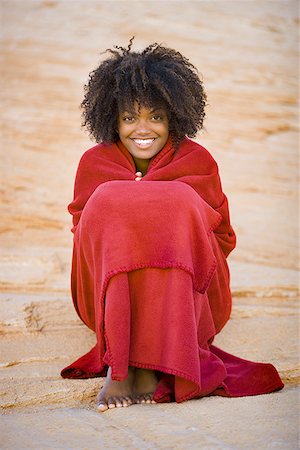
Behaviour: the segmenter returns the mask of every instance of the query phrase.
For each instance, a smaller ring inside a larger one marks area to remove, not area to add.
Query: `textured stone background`
[[[1,308],[1,365],[0,372],[4,434],[4,448],[127,448],[157,449],[276,448],[296,448],[298,380],[298,325],[297,321],[298,279],[298,104],[298,2],[293,0],[267,1],[168,1],[0,0],[2,40],[1,45],[1,178],[1,253],[0,258]],[[115,44],[126,46],[131,35],[136,35],[135,48],[140,49],[156,40],[179,50],[193,62],[202,73],[209,100],[205,129],[196,139],[209,149],[219,163],[224,189],[230,200],[232,221],[238,236],[238,247],[230,257],[234,303],[232,319],[216,342],[221,347],[242,357],[275,363],[287,386],[279,393],[252,398],[232,399],[208,398],[179,405],[134,406],[125,410],[112,411],[100,416],[94,411],[94,400],[103,380],[70,381],[59,378],[59,370],[87,350],[95,338],[78,320],[73,310],[69,292],[69,276],[72,239],[66,206],[72,198],[74,175],[81,153],[93,145],[82,129],[79,107],[88,73],[95,68],[102,57],[100,53]]]

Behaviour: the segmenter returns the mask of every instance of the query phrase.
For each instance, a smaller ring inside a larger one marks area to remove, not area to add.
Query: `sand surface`
[[[1,144],[1,230],[0,281],[1,285],[0,324],[2,432],[1,448],[8,449],[251,449],[296,449],[299,398],[298,293],[298,119],[298,2],[292,0],[270,1],[165,1],[143,2],[72,0],[57,1],[1,0],[1,99],[2,111]],[[218,161],[224,189],[230,200],[232,222],[238,237],[238,246],[229,259],[234,304],[232,318],[215,343],[225,350],[249,359],[274,363],[287,386],[281,392],[257,397],[230,399],[215,397],[180,404],[140,405],[99,415],[95,410],[95,397],[104,380],[62,380],[59,375],[60,369],[88,350],[94,342],[94,336],[80,322],[73,309],[69,291],[69,279],[72,239],[66,205],[71,201],[75,171],[81,154],[93,144],[82,129],[79,108],[88,74],[100,61],[102,51],[116,44],[126,46],[131,35],[136,35],[136,50],[157,41],[182,51],[202,72],[209,100],[205,129],[196,139],[207,147]]]

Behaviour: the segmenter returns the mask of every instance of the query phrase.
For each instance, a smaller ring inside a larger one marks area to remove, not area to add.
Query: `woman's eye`
[[[152,116],[152,119],[155,121],[159,121],[163,120],[163,116],[161,115],[156,115]]]
[[[123,117],[123,121],[128,122],[133,122],[134,121],[134,117],[132,116],[125,116],[127,117]]]

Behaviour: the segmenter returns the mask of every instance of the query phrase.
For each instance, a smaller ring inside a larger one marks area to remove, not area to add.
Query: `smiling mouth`
[[[149,139],[132,139],[135,144],[140,148],[147,148],[151,146],[155,139],[156,138],[153,138]]]

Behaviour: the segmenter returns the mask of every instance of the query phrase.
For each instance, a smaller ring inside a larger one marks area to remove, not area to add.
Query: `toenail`
[[[103,412],[107,410],[107,405],[105,403],[102,403],[98,404],[97,408],[99,412]]]

